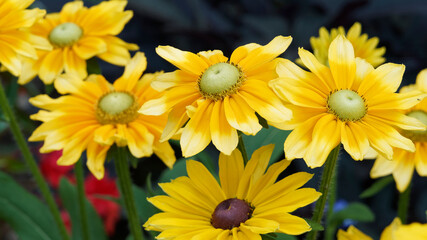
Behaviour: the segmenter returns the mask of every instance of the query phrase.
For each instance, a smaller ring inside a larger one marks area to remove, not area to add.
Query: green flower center
[[[217,228],[226,229],[231,229],[240,226],[240,224],[244,222],[250,218],[252,214],[253,210],[248,203],[242,200],[236,198],[232,198],[223,201],[216,207],[212,216],[211,223],[213,227]]]
[[[338,117],[342,121],[355,121],[359,120],[364,117],[367,111],[367,107],[366,107],[364,99],[357,93],[353,91],[349,90],[340,90],[333,93],[328,97],[327,104],[328,112],[332,113]]]
[[[83,34],[83,30],[77,25],[73,23],[69,22],[58,25],[54,28],[50,33],[48,37],[49,41],[55,46],[60,47],[64,47],[69,46],[73,44],[79,40],[82,36]]]
[[[415,142],[426,142],[427,140],[427,130],[403,130],[401,131],[402,135],[403,135],[408,138]],[[415,118],[422,122],[423,124],[427,125],[427,112],[425,112],[421,110],[417,110],[407,113],[407,116]]]
[[[138,117],[138,111],[139,107],[137,102],[132,94],[125,92],[117,92],[113,91],[106,94],[101,97],[98,101],[96,108],[96,117],[99,123],[104,124],[119,124],[117,123],[125,124],[130,122],[134,120]]]
[[[206,69],[199,79],[199,89],[202,95],[207,98],[215,100],[219,100],[227,96],[236,92],[239,88],[243,79],[242,73],[238,67],[232,64],[228,63],[218,63],[213,65]]]

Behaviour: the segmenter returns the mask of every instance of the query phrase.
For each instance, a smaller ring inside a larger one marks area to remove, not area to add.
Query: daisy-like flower
[[[361,24],[357,22],[348,30],[347,34],[342,26],[336,28],[332,28],[330,32],[324,27],[320,28],[319,33],[319,37],[311,37],[310,40],[311,46],[316,57],[322,64],[327,65],[328,63],[328,55],[329,47],[332,41],[339,35],[344,35],[351,42],[354,47],[355,56],[364,59],[369,63],[375,67],[380,65],[385,62],[385,58],[383,56],[386,50],[385,47],[377,48],[379,41],[378,37],[368,38],[367,34],[361,34]]]
[[[290,119],[292,114],[268,86],[267,82],[276,77],[275,68],[278,61],[277,57],[284,52],[292,41],[291,37],[278,36],[265,46],[252,43],[239,47],[234,51],[229,60],[220,50],[208,51],[203,51],[196,54],[180,50],[170,46],[159,46],[156,50],[159,55],[180,69],[160,76],[153,81],[152,87],[160,91],[165,90],[163,97],[148,102],[143,105],[140,112],[149,115],[159,115],[169,112],[168,122],[159,141],[164,141],[172,137],[185,123],[180,140],[183,156],[187,157],[192,156],[200,152],[212,141],[218,150],[228,155],[235,149],[238,143],[238,130],[246,134],[254,135],[262,128],[256,114],[271,122],[281,122]]]
[[[427,131],[421,131],[401,130],[400,133],[404,136],[412,140],[415,144],[416,152],[411,152],[401,149],[395,148],[394,150],[393,161],[388,160],[383,156],[379,155],[376,160],[370,174],[372,178],[376,178],[392,174],[395,180],[397,188],[400,192],[405,191],[410,184],[414,170],[415,168],[420,176],[427,176]],[[416,118],[427,125],[427,99],[425,99],[412,108],[405,111],[406,115],[412,117]],[[427,68],[418,74],[415,84],[403,87],[400,92],[409,92],[414,90],[418,90],[427,93]]]
[[[413,91],[406,93],[395,93],[401,82],[405,67],[401,65],[389,63],[382,65],[375,69],[367,62],[354,56],[353,46],[344,36],[340,35],[331,44],[329,51],[329,68],[319,62],[313,54],[303,49],[299,49],[299,55],[304,64],[312,72],[306,72],[287,59],[278,64],[277,70],[279,78],[271,81],[270,85],[277,94],[284,100],[290,102],[286,106],[293,110],[294,118],[289,121],[274,125],[283,129],[294,129],[287,138],[284,144],[285,153],[288,159],[304,158],[308,166],[313,168],[322,166],[331,150],[341,143],[346,151],[356,160],[362,160],[370,146],[390,160],[393,155],[393,146],[414,152],[415,146],[411,140],[401,135],[394,127],[410,130],[424,130],[425,126],[419,120],[407,116],[398,110],[408,109],[418,103],[425,95],[418,91]]]
[[[141,105],[148,100],[159,97],[160,93],[150,87],[151,80],[158,74],[145,74],[140,78],[146,67],[146,59],[143,53],[137,53],[125,68],[124,74],[111,85],[102,75],[90,75],[85,81],[74,75],[63,75],[55,81],[55,87],[63,96],[53,99],[43,94],[30,99],[31,104],[42,109],[30,118],[44,122],[30,136],[29,141],[44,141],[44,145],[40,148],[40,152],[45,153],[57,150],[63,150],[62,156],[57,161],[58,165],[68,166],[74,164],[85,150],[87,155],[87,165],[89,169],[97,179],[102,179],[104,175],[104,164],[107,152],[114,143],[120,147],[128,146],[132,155],[138,158],[149,156],[154,152],[168,167],[172,167],[175,161],[174,152],[168,142],[160,143],[158,140],[161,134],[162,127],[167,123],[167,115],[155,116],[144,116],[137,112]]]
[[[254,239],[261,240],[260,234],[275,232],[298,235],[311,230],[305,219],[289,214],[293,211],[317,200],[321,194],[312,188],[300,188],[311,178],[312,174],[301,172],[293,174],[275,183],[278,175],[289,166],[290,161],[283,160],[273,164],[266,170],[275,145],[269,145],[260,148],[254,152],[250,161],[244,166],[242,155],[238,149],[234,150],[230,156],[220,153],[219,162],[219,174],[220,184],[200,162],[191,160],[187,161],[187,170],[188,176],[180,177],[169,183],[161,183],[160,186],[168,196],[162,195],[149,198],[148,201],[163,211],[151,217],[144,225],[145,229],[162,232],[155,238],[173,240],[196,239],[241,240]]]
[[[83,6],[83,1],[72,1],[64,5],[60,13],[55,13],[47,14],[45,18],[40,20],[31,28],[31,32],[36,35],[49,41],[54,49],[46,51],[37,51],[38,59],[23,58],[23,68],[18,83],[25,84],[32,80],[37,75],[46,84],[50,84],[63,72],[75,74],[82,78],[87,78],[86,60],[96,56],[110,63],[121,66],[126,65],[130,59],[129,50],[138,50],[138,45],[127,43],[115,36],[121,32],[126,24],[131,18],[133,14],[132,11],[123,11],[128,1],[104,1],[97,5],[89,8]]]
[[[0,0],[0,14],[1,18],[0,23],[0,46],[1,52],[0,57],[0,61],[3,70],[7,70],[14,75],[17,76],[21,73],[22,69],[21,57],[26,57],[33,60],[37,59],[36,49],[50,50],[51,48],[49,42],[44,39],[32,34],[27,30],[39,19],[45,15],[46,11],[39,9],[25,9],[35,1],[33,0]]]
[[[399,240],[418,240],[427,239],[427,224],[414,223],[406,225],[402,225],[402,224],[399,218],[395,218],[391,224],[385,228],[380,237],[380,240],[390,240],[394,239]],[[340,229],[338,232],[337,237],[338,240],[373,240],[372,238],[366,235],[362,232],[353,226],[351,226],[345,231]]]

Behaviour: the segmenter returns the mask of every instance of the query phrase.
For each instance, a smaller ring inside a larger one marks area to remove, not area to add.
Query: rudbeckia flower
[[[237,48],[231,55],[230,60],[219,50],[200,52],[196,54],[180,50],[170,46],[159,46],[156,50],[159,55],[179,68],[178,70],[161,75],[153,81],[152,87],[160,91],[165,91],[163,97],[148,102],[143,105],[140,112],[149,115],[159,115],[168,112],[168,121],[161,137],[161,142],[170,139],[185,123],[180,140],[183,156],[187,157],[192,156],[200,152],[212,141],[218,150],[228,155],[238,146],[238,130],[246,134],[255,135],[262,127],[259,123],[257,114],[268,121],[281,122],[290,119],[292,115],[291,111],[283,106],[280,100],[268,86],[267,82],[276,77],[275,68],[278,61],[277,57],[285,51],[291,42],[291,37],[278,36],[265,46],[252,43]]]
[[[316,57],[322,64],[327,65],[328,63],[328,53],[329,47],[332,41],[339,35],[344,35],[351,42],[354,47],[355,57],[358,57],[364,59],[369,63],[375,67],[380,65],[385,62],[385,58],[383,56],[386,50],[385,47],[376,48],[380,40],[376,37],[370,38],[368,40],[368,34],[361,34],[361,24],[357,22],[348,30],[347,34],[342,26],[336,28],[332,28],[330,32],[324,27],[320,28],[319,33],[319,37],[311,37],[310,41],[313,52]]]
[[[292,120],[274,125],[279,128],[289,130],[294,129],[287,138],[284,144],[285,153],[288,159],[303,158],[309,167],[318,167],[322,166],[331,150],[342,143],[346,151],[356,160],[362,160],[367,153],[370,146],[375,150],[390,160],[393,156],[393,147],[401,148],[413,152],[416,148],[411,140],[401,135],[394,127],[398,127],[407,130],[424,130],[425,126],[419,121],[406,115],[399,110],[407,109],[418,103],[426,95],[417,90],[405,93],[395,93],[401,82],[405,67],[401,65],[389,63],[382,65],[375,69],[367,62],[354,56],[353,46],[344,36],[340,35],[331,44],[329,51],[329,68],[319,62],[313,54],[303,49],[299,49],[299,55],[304,64],[311,72],[307,72],[288,60],[283,60],[278,64],[277,71],[279,78],[271,81],[270,85],[277,94],[285,101],[290,102],[286,106],[293,111],[294,116]]]
[[[129,50],[137,50],[138,46],[134,44],[129,44],[115,36],[122,31],[125,25],[131,18],[133,14],[132,11],[123,11],[128,1],[104,1],[99,4],[89,8],[83,6],[83,1],[72,1],[64,5],[60,13],[55,13],[47,14],[45,18],[38,21],[31,29],[31,33],[36,35],[49,41],[54,49],[46,51],[37,51],[38,59],[23,58],[23,68],[18,83],[23,84],[27,83],[37,76],[46,84],[50,84],[63,72],[75,74],[82,78],[87,78],[87,67],[86,60],[96,56],[110,63],[121,66],[126,65],[130,59]]]
[[[28,30],[36,21],[44,16],[46,12],[45,10],[35,9],[25,9],[34,2],[34,0],[0,0],[0,14],[1,18],[0,23],[0,61],[3,70],[6,70],[17,77],[22,72],[22,64],[20,58],[25,57],[35,60],[37,57],[36,49],[50,50],[51,47],[48,41],[35,35],[30,33]]]
[[[111,84],[101,75],[90,75],[85,81],[74,75],[63,75],[55,81],[55,87],[63,95],[56,99],[52,99],[47,94],[39,95],[30,99],[30,103],[42,109],[37,113],[31,116],[31,119],[44,122],[30,136],[29,141],[45,141],[39,152],[46,153],[57,150],[63,150],[62,156],[57,161],[58,165],[69,166],[79,160],[82,152],[86,150],[88,168],[98,180],[104,177],[104,164],[107,152],[114,143],[120,147],[127,146],[133,156],[138,158],[149,156],[154,152],[167,166],[171,167],[175,161],[174,152],[168,142],[158,142],[163,127],[167,120],[165,115],[157,116],[144,116],[137,112],[141,105],[148,100],[159,97],[159,93],[150,87],[151,80],[158,74],[145,74],[140,78],[146,67],[146,59],[143,53],[137,53],[126,67],[123,75]]]
[[[299,188],[312,178],[312,174],[303,172],[295,173],[275,183],[278,175],[289,166],[290,161],[283,160],[273,164],[266,170],[275,145],[267,145],[255,151],[245,167],[242,156],[238,149],[234,150],[230,156],[220,153],[219,162],[219,176],[220,184],[200,162],[191,160],[187,161],[187,176],[180,177],[169,183],[161,183],[160,186],[168,196],[162,195],[149,198],[148,201],[164,212],[153,215],[143,226],[147,229],[161,232],[155,239],[179,240],[184,239],[205,239],[236,240],[261,239],[260,235],[274,232],[298,235],[311,230],[310,226],[304,219],[290,214],[294,210],[307,205],[318,199],[321,194],[312,188]]]
[[[399,240],[416,240],[427,239],[427,224],[413,223],[406,225],[402,224],[399,218],[395,218],[391,224],[385,228],[380,237],[380,240],[390,240],[394,239]],[[366,235],[362,232],[353,226],[351,226],[345,231],[340,229],[338,232],[337,237],[338,240],[373,240],[372,238]]]
[[[395,180],[397,188],[400,192],[404,192],[410,184],[414,170],[415,168],[420,176],[427,176],[427,131],[407,130],[401,130],[400,133],[414,142],[415,146],[415,152],[410,152],[402,149],[394,148],[393,162],[380,155],[378,156],[370,173],[372,178],[376,178],[392,174]],[[405,111],[406,115],[412,117],[416,118],[427,125],[427,99],[425,99],[412,108]],[[403,87],[400,92],[408,92],[414,90],[418,90],[427,93],[427,68],[418,74],[415,84]]]

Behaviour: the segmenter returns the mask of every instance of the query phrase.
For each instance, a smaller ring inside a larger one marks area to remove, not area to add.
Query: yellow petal
[[[63,52],[64,64],[64,68],[66,73],[68,73],[76,75],[83,79],[87,77],[87,67],[86,61],[78,56],[71,48],[67,47],[65,47]],[[45,62],[42,63],[45,64]]]
[[[115,127],[111,124],[106,124],[108,125],[103,125],[95,130],[94,135],[94,141],[100,145],[105,146],[107,145],[110,146],[114,143],[114,136],[116,132],[116,131]]]
[[[279,231],[290,235],[298,235],[302,234],[311,230],[311,228],[309,224],[302,218],[296,216],[290,215],[292,214],[281,212],[275,213],[267,215],[261,214],[256,216],[262,217],[267,219],[271,219],[279,223]]]
[[[154,137],[147,129],[144,125],[137,121],[132,122],[128,123],[128,127],[123,129],[126,129],[126,134],[127,144],[132,155],[138,158],[144,157],[151,156],[153,152],[153,147]]]
[[[265,219],[257,217],[253,217],[249,219],[246,222],[241,224],[242,227],[242,225],[246,228],[250,229],[252,232],[261,234],[265,234],[277,231],[279,227],[279,223],[275,221],[269,219]]]
[[[355,77],[353,83],[353,84],[351,87],[352,90],[357,91],[360,85],[364,80],[367,75],[374,70],[373,66],[363,59],[359,58],[356,58],[356,68]]]
[[[56,77],[63,71],[64,65],[63,54],[61,49],[55,49],[46,55],[40,67],[39,73],[39,77],[43,80],[45,84],[51,84]]]
[[[104,161],[105,163],[107,153],[110,147],[111,146],[102,146],[94,142],[90,142],[88,145],[87,152],[87,166],[88,168],[95,177],[99,180],[103,178],[105,170],[104,167]]]
[[[313,73],[323,82],[323,85],[327,86],[331,90],[337,89],[337,87],[334,80],[330,69],[324,65],[320,63],[314,55],[308,51],[301,48],[300,47],[298,53],[305,66]]]
[[[230,155],[232,151],[236,148],[239,140],[238,139],[237,130],[230,126],[230,125],[227,121],[225,114],[223,101],[218,99],[214,104],[210,121],[210,130],[212,141],[216,148],[225,154]]]
[[[97,55],[97,56],[103,60],[112,64],[120,66],[124,66],[128,63],[131,58],[129,51],[130,50],[134,51],[139,49],[138,45],[134,44],[127,43],[120,39],[120,38],[112,36],[103,36],[102,39],[106,44],[108,49],[104,52]]]
[[[162,160],[164,164],[170,168],[172,168],[176,160],[176,159],[174,151],[170,145],[169,142],[154,142],[153,145],[153,150],[156,155]]]
[[[364,133],[364,129],[359,125],[352,122],[341,123],[341,141],[345,150],[351,155],[353,159],[358,160],[363,160],[364,156],[368,153],[369,147],[369,141],[366,134]]]
[[[396,182],[397,190],[398,188],[399,192],[404,192],[408,187],[412,179],[413,173],[415,169],[414,163],[413,159],[404,159],[398,156],[394,157],[398,162],[396,165],[396,167],[393,172],[393,176]],[[407,155],[403,153],[403,157],[407,157]]]
[[[236,149],[228,156],[220,152],[219,159],[219,175],[221,186],[227,198],[235,198],[240,180],[244,170],[244,165],[242,156],[239,150]]]
[[[224,98],[224,109],[227,120],[230,125],[235,128],[247,134],[255,135],[263,127],[259,123],[257,116],[255,115],[255,111],[248,105],[244,99],[237,94],[235,94],[228,97]]]
[[[197,80],[195,76],[184,71],[180,70],[176,70],[176,71],[164,73],[156,77],[151,84],[152,88],[158,91],[162,91],[178,85],[179,84],[194,84]]]
[[[208,64],[195,54],[190,52],[180,50],[176,48],[169,46],[160,46],[156,48],[157,54],[174,65],[182,70],[193,74],[197,76],[201,75],[203,71],[209,67]]]
[[[328,54],[330,69],[336,85],[338,89],[347,89],[351,87],[355,76],[356,68],[356,64],[354,54],[354,50],[352,44],[344,36],[340,35],[334,39],[330,45]]]
[[[64,5],[60,13],[61,21],[64,22],[73,22],[76,18],[76,16],[79,10],[83,8],[83,1],[72,1],[74,2],[69,2]]]
[[[392,173],[395,168],[397,164],[397,161],[390,160],[380,155],[380,156],[377,157],[371,170],[370,173],[371,178],[376,178],[386,176]]]
[[[72,45],[72,48],[79,57],[86,60],[95,56],[98,54],[103,53],[107,51],[107,45],[103,40],[102,38],[96,37],[87,36],[83,36],[78,42]]]
[[[114,88],[119,91],[128,91],[128,92],[132,91],[135,87],[143,72],[146,69],[147,63],[145,55],[141,52],[137,52],[133,58],[131,60],[126,66],[123,75],[114,82]]]

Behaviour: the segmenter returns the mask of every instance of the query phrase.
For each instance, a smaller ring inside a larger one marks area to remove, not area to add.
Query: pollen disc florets
[[[104,124],[117,124],[119,123],[124,124],[128,123],[132,121],[138,117],[138,112],[139,106],[135,98],[132,94],[125,92],[118,92],[114,91],[106,94],[101,97],[98,101],[96,107],[96,117],[99,123]]]
[[[329,96],[327,100],[327,104],[328,112],[333,113],[338,118],[342,121],[355,121],[359,120],[364,117],[367,111],[367,107],[366,107],[364,99],[356,92],[351,90],[339,90],[334,92]]]
[[[212,216],[211,223],[213,227],[217,228],[226,229],[231,229],[240,226],[240,224],[244,222],[250,218],[253,210],[248,203],[242,200],[236,198],[232,198],[223,201],[216,207]]]
[[[69,46],[73,44],[79,40],[82,36],[83,35],[83,31],[79,26],[74,23],[68,22],[59,25],[54,28],[50,33],[48,37],[49,41],[55,46],[60,47],[64,47]]]
[[[427,130],[402,130],[402,135],[403,135],[408,138],[415,142],[426,142],[427,140]],[[407,116],[415,118],[422,122],[423,124],[427,125],[427,112],[420,110],[417,110],[407,113]]]
[[[199,79],[198,83],[200,92],[204,97],[215,100],[219,100],[227,96],[236,92],[240,86],[243,80],[243,75],[240,69],[236,66],[232,64],[228,63],[221,62],[213,65],[206,69]]]

